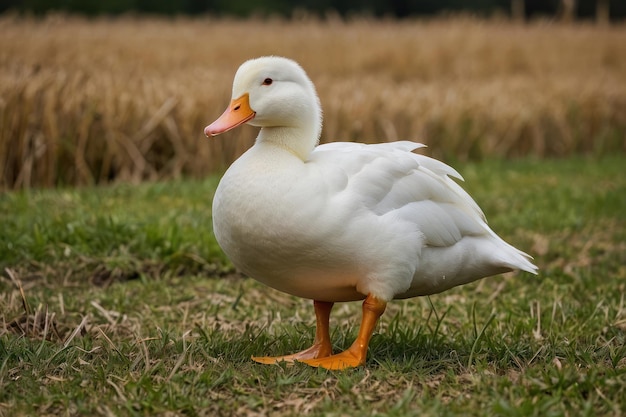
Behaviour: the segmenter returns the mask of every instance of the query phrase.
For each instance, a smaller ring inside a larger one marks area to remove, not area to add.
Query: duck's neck
[[[256,141],[257,144],[268,144],[276,146],[288,151],[304,161],[308,160],[310,154],[318,144],[322,128],[322,112],[319,99],[311,82],[306,78],[300,83],[308,86],[308,90],[288,103],[280,103],[285,107],[270,120],[266,120],[258,125],[262,126]]]
[[[270,144],[285,149],[299,158],[303,161],[307,160],[310,154],[319,141],[320,129],[313,126],[308,127],[263,127],[260,132],[256,140],[257,144]]]

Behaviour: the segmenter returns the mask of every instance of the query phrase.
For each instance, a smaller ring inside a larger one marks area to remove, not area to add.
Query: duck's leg
[[[358,336],[352,345],[345,351],[335,355],[314,359],[299,360],[309,365],[328,369],[339,370],[359,366],[365,363],[369,342],[377,322],[379,318],[385,310],[387,303],[369,294],[363,303],[363,314]]]
[[[330,314],[334,303],[330,302],[316,301],[314,303],[314,307],[316,318],[316,331],[313,345],[309,348],[303,351],[289,355],[273,357],[251,357],[254,361],[265,364],[273,364],[284,361],[289,362],[326,357],[332,355],[332,347],[330,338],[329,325]]]

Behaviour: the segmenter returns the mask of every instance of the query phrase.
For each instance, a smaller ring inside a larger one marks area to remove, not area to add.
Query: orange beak
[[[256,113],[250,108],[249,99],[249,94],[247,92],[237,99],[233,99],[228,107],[218,119],[204,129],[205,136],[215,136],[228,131],[238,126],[247,122],[255,117]]]

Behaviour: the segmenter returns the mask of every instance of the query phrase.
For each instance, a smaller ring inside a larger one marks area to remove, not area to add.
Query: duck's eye
[[[274,81],[270,78],[267,78],[263,81],[262,85],[266,85],[268,86],[272,84],[273,82]]]

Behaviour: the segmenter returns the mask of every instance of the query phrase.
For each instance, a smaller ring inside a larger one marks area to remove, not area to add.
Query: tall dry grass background
[[[300,61],[316,84],[324,109],[325,121],[322,141],[345,140],[371,142],[405,139],[428,143],[431,156],[459,159],[529,155],[556,156],[578,153],[624,152],[626,148],[626,26],[596,27],[588,24],[562,25],[542,21],[523,25],[502,21],[485,21],[466,18],[399,22],[363,20],[234,21],[205,19],[147,19],[130,17],[89,20],[61,15],[40,19],[0,16],[0,189],[90,184],[121,180],[134,182],[183,176],[197,177],[221,170],[252,144],[256,131],[248,126],[211,140],[204,137],[201,130],[221,113],[229,101],[232,77],[239,64],[248,58],[269,54],[284,55]]]

